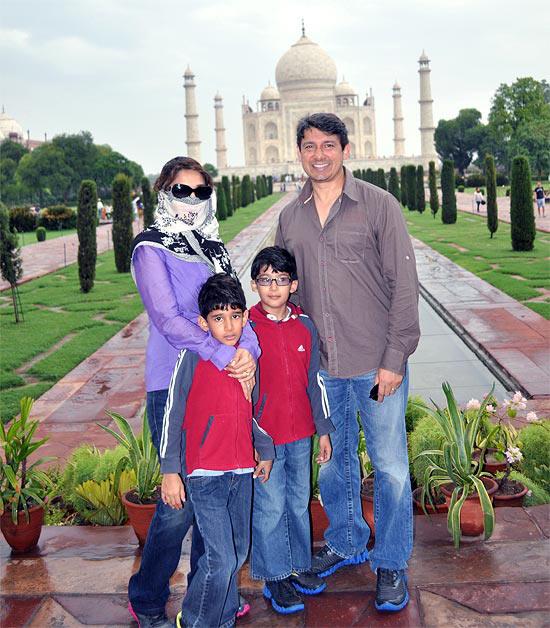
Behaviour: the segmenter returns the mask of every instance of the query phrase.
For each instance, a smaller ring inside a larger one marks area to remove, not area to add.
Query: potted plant
[[[39,424],[38,420],[30,421],[30,414],[34,400],[29,397],[23,397],[20,402],[21,414],[8,424],[0,423],[0,445],[3,453],[0,470],[0,527],[8,543],[16,554],[28,551],[37,545],[43,524],[45,502],[51,483],[47,475],[38,468],[41,464],[53,460],[53,457],[44,457],[29,464],[29,457],[45,443],[48,439],[33,440],[34,434]]]
[[[498,429],[499,435],[498,439],[499,447],[504,449],[505,463],[505,471],[500,471],[496,473],[498,488],[493,497],[495,506],[522,507],[524,498],[528,491],[527,486],[516,479],[512,479],[510,476],[512,469],[516,469],[515,465],[523,459],[523,455],[521,449],[521,443],[518,439],[518,433],[511,423],[505,424],[499,420]]]
[[[108,426],[100,425],[103,429],[109,433],[122,445],[127,449],[127,455],[119,460],[113,481],[117,486],[123,469],[134,472],[136,480],[134,488],[121,495],[122,502],[126,510],[130,522],[138,539],[140,546],[144,545],[149,527],[156,508],[156,504],[160,497],[160,491],[159,486],[161,482],[160,466],[158,460],[157,453],[153,444],[145,411],[143,417],[141,434],[136,436],[128,421],[118,413],[106,412],[118,427],[118,433]]]
[[[372,464],[367,452],[365,436],[362,428],[360,425],[358,452],[361,472],[361,490],[362,512],[364,518],[370,529],[372,539],[375,535],[374,506],[374,497],[375,491],[374,486],[375,480],[375,476]]]
[[[492,535],[495,519],[491,496],[497,489],[496,483],[474,458],[473,454],[485,408],[490,398],[489,394],[482,402],[479,409],[471,420],[467,420],[464,412],[458,406],[450,384],[445,382],[442,386],[447,402],[447,407],[442,409],[434,403],[435,410],[428,409],[429,414],[438,422],[444,434],[442,449],[436,450],[428,450],[421,452],[420,456],[426,456],[430,463],[426,469],[421,497],[423,507],[426,512],[426,503],[432,503],[432,491],[439,487],[445,495],[448,505],[447,522],[455,547],[459,547],[461,535],[476,536],[484,532],[486,540]],[[482,450],[481,460],[485,452]]]

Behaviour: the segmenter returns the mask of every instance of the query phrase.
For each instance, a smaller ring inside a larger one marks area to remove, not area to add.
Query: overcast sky
[[[1,0],[0,5],[0,102],[33,138],[89,130],[97,143],[106,143],[142,165],[147,173],[157,173],[168,158],[185,153],[185,135],[183,73],[189,63],[196,76],[203,161],[215,162],[213,97],[218,89],[223,97],[229,165],[244,165],[240,105],[245,94],[254,110],[261,91],[274,77],[277,60],[300,37],[300,22],[304,17],[307,36],[324,48],[336,63],[340,81],[343,74],[362,98],[371,86],[375,97],[378,152],[381,156],[393,154],[392,85],[396,79],[402,86],[407,154],[419,153],[418,58],[424,48],[431,60],[434,119],[455,117],[460,108],[475,107],[486,117],[495,88],[523,76],[550,79],[547,43],[550,31],[550,13],[544,0],[339,0],[224,0]]]

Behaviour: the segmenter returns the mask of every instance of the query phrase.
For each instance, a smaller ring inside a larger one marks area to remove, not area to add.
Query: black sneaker
[[[311,572],[322,578],[326,577],[332,574],[338,569],[344,566],[351,565],[356,565],[364,563],[368,558],[368,551],[365,550],[348,558],[343,558],[334,552],[325,544],[312,558],[312,565]]]
[[[137,623],[139,628],[173,628],[173,622],[169,621],[164,612],[158,615],[146,615],[136,612],[132,607],[131,603],[128,603],[128,610]]]
[[[275,611],[282,614],[291,614],[303,610],[305,605],[288,578],[287,579],[275,581],[266,581],[263,591],[263,595],[270,600]]]
[[[316,574],[309,571],[308,572],[296,573],[292,573],[289,579],[296,590],[306,595],[316,595],[322,592],[326,587],[326,582]]]
[[[402,610],[407,604],[409,600],[409,596],[407,586],[407,578],[404,570],[393,570],[377,568],[377,581],[375,605],[376,609],[380,611],[388,611],[393,612]]]

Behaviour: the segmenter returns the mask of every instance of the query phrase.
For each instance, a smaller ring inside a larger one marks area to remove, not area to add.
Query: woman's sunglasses
[[[198,186],[195,188],[191,188],[190,186],[183,184],[174,184],[168,189],[174,197],[180,199],[189,197],[193,192],[197,198],[201,200],[206,200],[210,198],[213,190],[211,186],[205,185]]]

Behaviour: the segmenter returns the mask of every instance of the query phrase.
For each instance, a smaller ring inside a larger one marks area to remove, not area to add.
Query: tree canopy
[[[481,113],[475,108],[460,110],[456,118],[449,120],[440,120],[434,134],[436,150],[442,161],[446,159],[451,159],[458,170],[462,175],[478,151],[484,127],[481,123]]]

